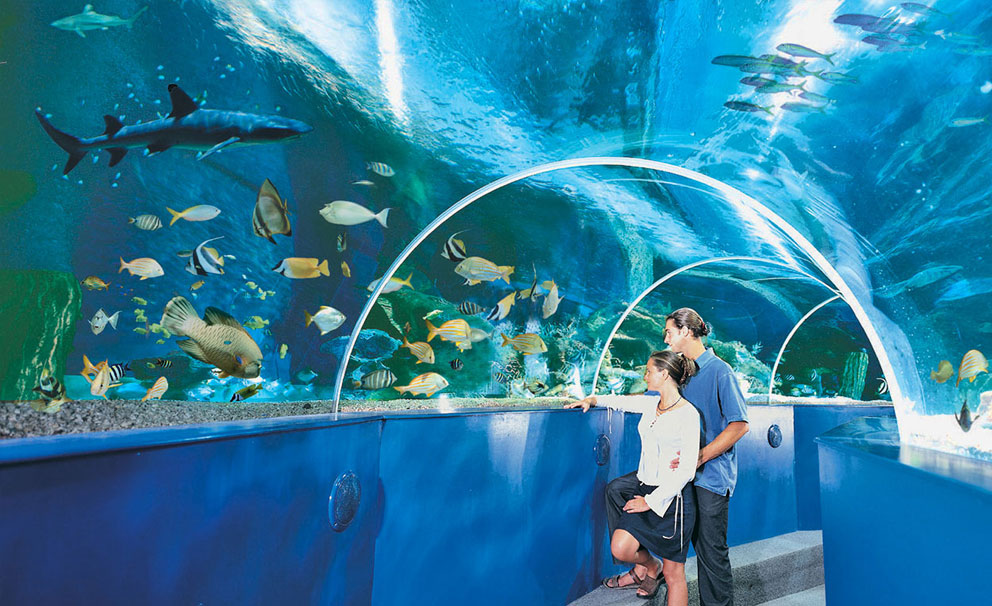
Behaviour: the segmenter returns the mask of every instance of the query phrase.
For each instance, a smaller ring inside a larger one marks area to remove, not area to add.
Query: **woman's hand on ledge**
[[[588,411],[590,407],[595,406],[596,402],[596,398],[594,396],[590,396],[583,399],[564,405],[564,408],[568,409],[581,407],[584,413]]]

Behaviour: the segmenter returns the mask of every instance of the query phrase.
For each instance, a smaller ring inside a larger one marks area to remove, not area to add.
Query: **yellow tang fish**
[[[973,383],[975,379],[980,372],[988,372],[988,362],[984,355],[978,350],[970,350],[964,356],[959,366],[958,377],[956,385],[959,385],[962,379],[967,379]]]
[[[190,291],[194,291],[198,289],[204,285],[206,281],[202,280],[193,283],[190,287]]]
[[[425,342],[420,342],[410,343],[404,335],[402,347],[407,347],[418,360],[415,364],[423,363],[432,364],[435,362],[435,358],[433,350],[430,345]]]
[[[514,349],[520,351],[525,355],[529,355],[546,352],[548,348],[539,335],[532,333],[523,333],[512,338],[506,336],[505,333],[501,333],[503,340],[501,346],[512,345]]]
[[[351,272],[350,268],[346,262],[342,261],[341,265],[342,275],[349,278],[351,277]]]
[[[490,321],[499,321],[504,319],[508,314],[516,299],[516,292],[511,292],[511,293],[498,302],[498,303],[489,313],[486,319]]]
[[[280,359],[284,359],[288,351],[288,345],[284,343],[280,346],[279,351],[279,355]]]
[[[142,402],[152,399],[161,399],[162,395],[167,391],[169,386],[166,377],[162,376],[157,379],[151,388],[149,388],[144,397],[140,398]]]
[[[176,296],[167,303],[162,318],[162,327],[175,335],[189,338],[176,343],[188,356],[220,368],[219,378],[230,376],[249,379],[259,377],[263,356],[257,344],[238,321],[225,312],[213,307],[207,307],[202,320],[190,302],[182,296]]]
[[[147,305],[147,300],[137,296],[132,298],[133,302],[139,305]]]
[[[455,269],[455,273],[465,278],[467,285],[473,285],[478,284],[483,281],[494,281],[498,279],[502,279],[509,284],[509,276],[513,273],[515,268],[512,266],[498,266],[486,259],[472,256],[465,259],[458,264]]]
[[[320,275],[329,276],[327,265],[327,260],[320,262],[315,258],[308,258],[290,257],[282,260],[273,270],[286,277],[299,279],[320,277]]]
[[[952,364],[946,360],[941,360],[938,366],[938,371],[931,371],[930,378],[938,383],[944,383],[952,376],[954,372]]]
[[[107,290],[109,286],[109,283],[105,282],[97,276],[89,276],[80,282],[86,287],[90,290],[95,290],[102,289]]]
[[[448,381],[438,373],[430,372],[416,376],[407,386],[394,386],[395,389],[402,394],[404,392],[409,392],[414,395],[424,394],[429,397],[448,386]]]
[[[155,260],[151,258],[138,258],[126,263],[121,256],[120,261],[120,266],[118,273],[122,272],[125,268],[129,271],[130,275],[139,275],[141,280],[143,280],[164,275],[164,271],[159,263]]]

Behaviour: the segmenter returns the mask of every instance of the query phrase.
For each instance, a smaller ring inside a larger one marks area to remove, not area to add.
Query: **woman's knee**
[[[611,542],[611,552],[614,557],[620,560],[628,562],[633,561],[636,553],[640,546],[633,536],[623,530],[618,530],[614,532]]]

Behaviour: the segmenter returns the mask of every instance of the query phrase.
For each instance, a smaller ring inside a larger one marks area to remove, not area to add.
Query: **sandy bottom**
[[[232,403],[159,400],[144,402],[137,400],[78,400],[64,403],[58,412],[35,411],[28,402],[0,402],[0,438],[16,438],[182,425],[334,413],[333,400],[322,400],[291,402],[253,402],[249,400]],[[445,411],[467,408],[558,408],[569,400],[556,398],[535,398],[523,400],[513,400],[490,398],[433,398],[429,399],[361,400],[341,400],[340,412],[411,411],[432,409]]]

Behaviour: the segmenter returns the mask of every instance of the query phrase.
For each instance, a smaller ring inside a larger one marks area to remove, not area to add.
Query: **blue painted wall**
[[[990,533],[987,522],[992,518],[992,463],[899,444],[894,419],[872,419],[851,422],[819,439],[825,576],[827,604],[841,606],[892,604],[989,604],[987,565]],[[866,433],[875,434],[872,440],[863,439]]]
[[[795,445],[796,510],[798,518],[798,530],[818,530],[822,528],[821,517],[819,462],[818,448],[815,441],[816,437],[855,418],[866,416],[875,417],[895,417],[895,412],[892,406],[798,405],[793,408]]]
[[[596,408],[589,413],[554,410],[400,414],[383,417],[316,417],[7,441],[0,445],[0,553],[13,554],[0,569],[0,593],[3,604],[150,603],[436,604],[440,591],[448,602],[471,600],[474,604],[565,603],[596,587],[601,577],[619,569],[610,559],[604,509],[606,481],[637,468],[640,449],[635,416]],[[737,491],[731,503],[729,543],[738,544],[795,530],[805,508],[795,471],[817,468],[803,445],[812,423],[832,427],[854,411],[842,408],[799,412],[794,435],[791,407],[750,406],[751,432],[737,445],[741,464]],[[327,519],[328,496],[337,475],[350,470],[358,474],[363,494],[357,517],[343,533],[333,532]],[[598,466],[596,444],[600,435],[608,435],[612,454]],[[778,449],[768,443],[768,426],[779,425],[783,438]]]

